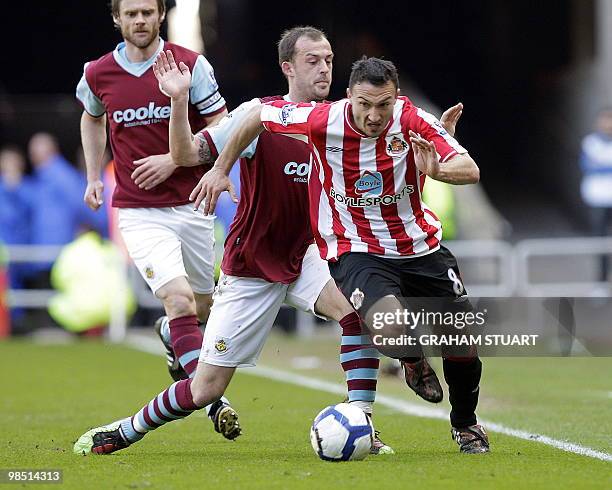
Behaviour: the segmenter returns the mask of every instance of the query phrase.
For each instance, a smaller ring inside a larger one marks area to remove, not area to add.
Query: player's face
[[[325,38],[315,41],[307,37],[303,36],[296,41],[294,58],[292,62],[288,63],[290,70],[288,76],[293,77],[293,82],[298,93],[302,95],[304,101],[321,101],[327,98],[330,88],[332,77],[332,68],[333,54],[329,41]]]
[[[347,90],[347,95],[350,100],[354,122],[357,128],[369,137],[377,137],[385,130],[392,116],[394,106],[397,96],[397,89],[391,80],[385,84],[380,86],[373,85],[369,82],[357,83],[352,88]]]
[[[114,18],[115,23],[120,29],[124,40],[140,49],[145,49],[150,45],[158,38],[161,24],[164,19],[164,15],[159,13],[156,0],[122,0],[120,4],[119,16]]]

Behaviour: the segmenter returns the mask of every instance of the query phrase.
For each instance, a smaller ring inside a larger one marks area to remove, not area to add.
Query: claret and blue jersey
[[[110,128],[110,140],[114,158],[117,186],[113,198],[113,205],[117,207],[167,207],[187,204],[189,194],[204,173],[203,167],[178,167],[169,179],[155,187],[153,192],[140,189],[131,179],[131,174],[135,168],[133,161],[152,155],[169,153],[168,135],[170,112],[170,99],[160,91],[152,69],[156,56],[162,50],[171,50],[175,57],[188,65],[192,73],[189,110],[189,121],[194,134],[206,125],[205,117],[211,117],[225,109],[225,101],[219,91],[212,67],[202,55],[177,45],[160,40],[158,51],[149,59],[141,63],[130,63],[125,54],[125,43],[120,43],[115,50],[94,61],[85,64],[84,73],[77,87],[77,97],[89,114],[96,117],[106,114]]]
[[[308,147],[303,142],[264,132],[241,153],[240,170],[241,197],[236,214],[226,239],[222,269],[226,275],[261,278],[269,282],[293,283],[301,273],[303,259],[309,244],[313,243],[313,236],[309,223],[307,179],[310,167],[309,162],[310,157]],[[215,126],[202,131],[197,136],[206,140],[215,158],[223,148],[234,130],[251,107],[273,100],[284,101],[282,95],[248,101],[242,104]]]

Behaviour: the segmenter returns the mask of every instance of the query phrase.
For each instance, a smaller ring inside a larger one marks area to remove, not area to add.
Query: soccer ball
[[[360,408],[345,402],[324,408],[315,418],[310,431],[311,444],[316,454],[325,461],[336,461],[363,460],[369,453],[373,443],[374,430],[371,421]]]

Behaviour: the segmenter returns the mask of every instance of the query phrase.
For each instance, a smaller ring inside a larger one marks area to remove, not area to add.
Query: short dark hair
[[[304,36],[314,41],[317,41],[321,39],[326,39],[325,33],[321,30],[311,26],[297,26],[283,32],[282,36],[278,42],[278,55],[279,65],[286,61],[292,61],[295,55],[295,45],[300,38]]]
[[[393,82],[396,88],[399,88],[399,83],[397,70],[394,64],[390,61],[372,57],[363,56],[361,59],[353,63],[349,81],[349,88],[352,88],[356,83],[368,82],[376,86],[380,86],[385,84],[389,81]]]
[[[119,17],[121,0],[111,0],[110,4],[111,12],[113,17]],[[165,0],[157,0],[157,7],[160,14],[165,13],[166,9],[166,4]]]

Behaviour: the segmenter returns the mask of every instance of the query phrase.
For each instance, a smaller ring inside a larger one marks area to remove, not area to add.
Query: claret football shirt
[[[290,283],[296,280],[301,271],[302,261],[308,246],[314,242],[309,220],[307,180],[309,169],[309,149],[303,142],[264,132],[250,144],[240,157],[240,176],[241,196],[235,217],[226,239],[222,267],[223,273],[235,276],[260,278],[270,282]],[[280,96],[249,100],[230,113],[216,126],[204,130],[196,136],[206,139],[215,157],[223,149],[233,130],[250,107],[272,100],[285,100]]]
[[[205,171],[202,166],[177,168],[168,180],[149,190],[140,189],[130,177],[135,168],[134,161],[150,155],[165,154],[169,152],[169,138],[170,98],[161,92],[152,69],[153,62],[161,50],[171,50],[177,62],[182,61],[188,65],[193,75],[189,95],[189,120],[193,133],[205,127],[205,117],[210,117],[225,109],[225,101],[221,95],[211,66],[202,55],[177,45],[161,40],[159,49],[151,58],[141,63],[130,63],[125,54],[125,43],[120,43],[114,51],[85,64],[84,73],[77,87],[77,97],[89,114],[96,117],[106,114],[110,130],[110,141],[115,163],[116,186],[113,197],[113,207],[167,207],[187,204],[189,195]]]

